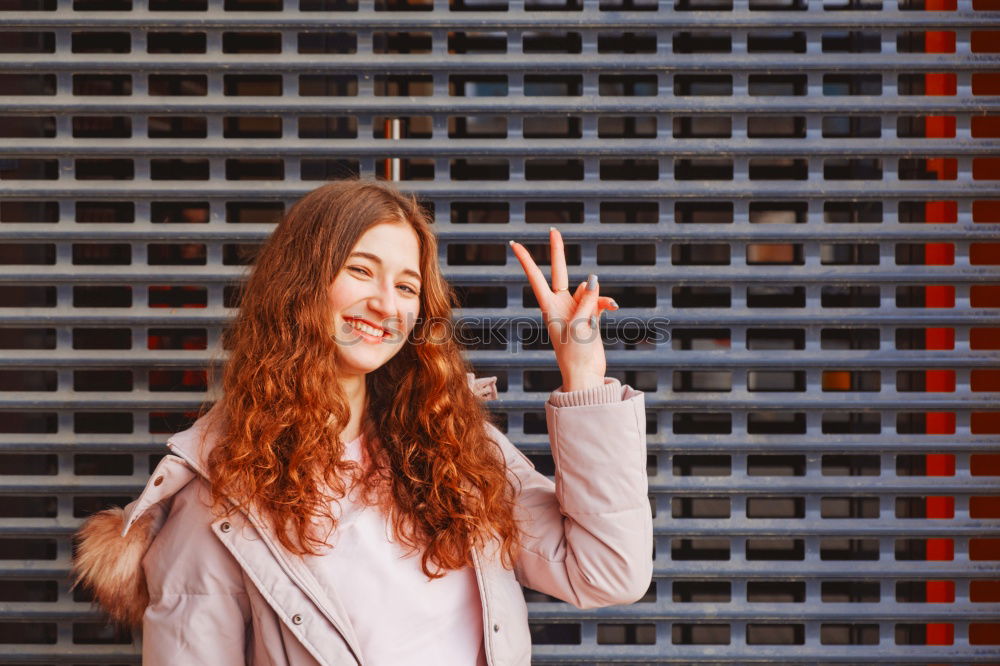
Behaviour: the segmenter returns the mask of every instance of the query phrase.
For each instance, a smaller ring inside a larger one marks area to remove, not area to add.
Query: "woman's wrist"
[[[604,376],[600,376],[592,373],[584,374],[563,374],[562,391],[566,392],[591,389],[600,386],[604,385]]]

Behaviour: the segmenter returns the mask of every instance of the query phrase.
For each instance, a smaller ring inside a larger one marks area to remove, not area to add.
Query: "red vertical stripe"
[[[953,476],[955,472],[954,456],[947,454],[928,454],[925,458],[926,476]],[[930,519],[948,519],[954,515],[954,498],[949,496],[928,496],[926,502],[926,517]],[[954,583],[950,581],[927,581],[925,591],[926,601],[930,603],[949,603],[954,601]],[[928,412],[926,416],[926,434],[948,434],[954,432],[954,414],[946,412]],[[927,539],[925,559],[937,561],[952,560],[954,548],[953,540],[946,538]],[[953,625],[946,623],[931,623],[926,625],[926,645],[949,645],[953,643]],[[927,202],[925,210],[927,223],[955,223],[952,202]],[[953,348],[953,330],[946,328],[927,328],[925,332],[925,348],[944,350]],[[926,243],[925,248],[925,265],[947,265],[953,262],[950,243]],[[925,37],[925,53],[954,52],[953,35],[949,33],[928,31]],[[954,307],[950,288],[941,286],[926,286],[925,291],[925,307]],[[947,95],[950,91],[948,73],[927,73],[925,77],[925,95]],[[954,390],[947,372],[927,371],[925,375],[925,391],[938,392]],[[944,138],[951,136],[948,119],[940,117],[929,117],[925,123],[925,135],[929,138]],[[925,9],[931,11],[946,11],[955,9],[953,0],[926,0]],[[927,159],[927,169],[937,173],[939,179],[948,177],[945,159]]]

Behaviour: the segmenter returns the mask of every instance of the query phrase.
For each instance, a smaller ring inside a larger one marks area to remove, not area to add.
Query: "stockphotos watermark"
[[[376,324],[386,332],[387,341],[396,341],[404,330],[410,330],[409,339],[414,343],[441,343],[451,338],[464,347],[506,347],[512,339],[519,340],[522,347],[551,344],[549,330],[537,316],[491,317],[461,316],[454,318],[413,318],[413,326],[403,326],[404,321],[398,318],[381,319],[361,318],[372,324]],[[564,341],[589,342],[599,337],[608,345],[624,344],[629,345],[643,344],[658,345],[670,341],[669,318],[656,316],[644,318],[635,316],[623,316],[601,320],[597,329],[586,326],[558,326]],[[354,326],[354,316],[346,314],[341,334],[350,334]],[[362,338],[352,335],[340,335],[339,342],[346,345],[362,342]],[[558,320],[550,320],[549,324],[558,323]]]

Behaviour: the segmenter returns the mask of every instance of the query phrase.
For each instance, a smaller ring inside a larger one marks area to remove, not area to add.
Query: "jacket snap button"
[[[164,480],[164,476],[158,476],[154,481],[153,486],[158,486],[162,484]]]
[[[302,624],[303,620],[302,616],[299,614],[294,614],[291,619],[293,624],[298,625]]]
[[[495,632],[499,632],[500,628],[499,624],[494,624],[493,627],[493,631]]]
[[[223,533],[227,533],[230,532],[231,528],[231,524],[228,522],[224,522],[220,525],[220,529]]]

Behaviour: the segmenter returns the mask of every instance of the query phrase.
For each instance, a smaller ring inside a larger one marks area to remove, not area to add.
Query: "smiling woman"
[[[226,334],[229,352],[220,399],[189,429],[170,437],[166,455],[136,502],[92,516],[80,532],[75,576],[118,621],[143,628],[143,664],[530,664],[531,646],[522,585],[586,608],[634,601],[644,594],[651,579],[652,526],[647,491],[643,393],[608,377],[596,318],[614,302],[600,296],[596,275],[570,292],[561,235],[552,229],[552,287],[521,244],[510,242],[540,305],[564,382],[544,403],[556,473],[555,482],[542,475],[491,421],[457,341],[449,334],[455,295],[440,272],[432,227],[416,200],[383,183],[354,180],[320,186],[292,207],[261,250],[247,283],[240,311]]]

